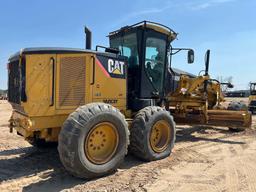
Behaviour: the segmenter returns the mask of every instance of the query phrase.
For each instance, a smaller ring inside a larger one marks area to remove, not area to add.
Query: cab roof
[[[169,40],[171,41],[175,40],[178,34],[170,28],[166,26],[155,22],[147,21],[143,21],[138,23],[137,23],[133,25],[123,27],[118,30],[114,31],[109,33],[109,37],[119,34],[120,32],[127,31],[131,30],[131,29],[140,27],[147,28],[154,30],[160,33],[165,34],[167,35]]]

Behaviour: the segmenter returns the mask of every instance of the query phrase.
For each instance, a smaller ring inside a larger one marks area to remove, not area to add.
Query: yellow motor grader
[[[251,125],[251,115],[246,111],[239,111],[217,110],[212,107],[221,101],[222,96],[212,94],[211,89],[219,89],[218,84],[211,80],[208,74],[194,78],[181,77],[178,86],[172,83],[175,78],[172,72],[168,57],[176,50],[170,46],[171,42],[176,39],[177,33],[168,27],[158,23],[144,21],[109,33],[110,47],[97,46],[95,51],[91,49],[91,31],[85,26],[86,40],[86,49],[60,48],[29,48],[23,49],[10,57],[8,64],[8,99],[14,109],[10,121],[10,131],[15,130],[33,145],[39,146],[49,142],[58,142],[58,149],[61,161],[68,172],[77,177],[90,179],[111,173],[116,170],[124,158],[128,150],[138,157],[146,161],[158,160],[170,156],[175,140],[175,127],[176,123],[221,125],[236,128],[245,128]],[[194,59],[194,50],[188,49],[188,62],[192,63]],[[106,49],[101,52],[97,49]],[[206,62],[209,63],[209,55]]]

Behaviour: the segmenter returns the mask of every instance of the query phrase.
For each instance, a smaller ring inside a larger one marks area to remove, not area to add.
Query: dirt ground
[[[0,191],[84,191],[88,192],[123,191],[144,191],[155,192],[180,191],[184,192],[205,191],[233,191],[256,192],[256,130],[250,130],[240,133],[230,133],[227,128],[211,127],[177,127],[177,135],[176,144],[170,157],[162,160],[148,163],[143,162],[132,156],[128,155],[125,160],[116,173],[112,175],[91,181],[87,181],[75,178],[69,175],[61,165],[56,148],[44,149],[36,149],[14,133],[9,133],[8,122],[11,112],[11,106],[6,102],[0,100]],[[253,118],[255,129],[256,123],[256,115]]]

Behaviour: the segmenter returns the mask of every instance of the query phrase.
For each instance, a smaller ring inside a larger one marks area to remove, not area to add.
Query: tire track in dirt
[[[60,175],[66,174],[60,163],[58,159],[57,153],[57,149],[47,149],[39,150],[33,147],[21,147],[18,148],[0,151],[0,191],[7,191],[11,190],[14,191],[18,191],[24,187],[34,183],[40,182],[46,178],[47,178],[47,175],[55,175],[62,174]],[[54,167],[54,172],[52,171]]]
[[[255,158],[246,158],[243,156],[239,156],[238,161],[239,159],[239,164],[242,166],[238,167],[241,169],[241,172],[246,179],[246,183],[248,188],[248,192],[255,192],[256,190],[256,183],[255,181],[256,175]],[[249,151],[251,148],[251,146],[250,146],[245,150]],[[256,141],[253,142],[256,143]],[[256,155],[253,156],[256,157]]]
[[[0,187],[0,191],[3,192],[14,191],[18,191],[24,187],[32,183],[36,182],[40,181],[39,182],[45,178],[47,178],[47,175],[49,175],[50,171],[44,171],[46,172],[41,172],[35,175],[29,175],[25,177],[21,177],[16,179],[12,179],[1,183]]]
[[[224,152],[226,157],[224,160],[225,171],[225,175],[226,187],[227,191],[232,192],[237,192],[238,190],[238,183],[239,183],[237,170],[236,169],[236,163],[233,159],[232,156],[235,154],[237,154],[236,149],[233,148],[235,147],[229,146],[230,147],[225,146],[223,152]]]
[[[183,150],[179,150],[184,154],[179,159],[179,164],[172,168],[168,167],[163,168],[160,175],[165,175],[165,179],[160,176],[160,180],[155,183],[156,184],[146,186],[146,189],[150,191],[184,191],[184,185],[186,188],[189,184],[191,186],[191,190],[197,190],[205,188],[210,189],[215,189],[215,191],[219,191],[217,187],[214,185],[214,181],[216,178],[212,179],[212,178],[207,177],[207,172],[213,165],[214,167],[214,162],[209,159],[203,154],[193,149],[187,148]],[[193,173],[199,171],[203,173],[199,176],[195,177]]]
[[[239,187],[240,183],[241,174],[238,170],[239,168],[234,157],[238,156],[242,154],[242,150],[246,149],[253,140],[255,136],[247,133],[231,133],[233,134],[222,135],[215,138],[214,135],[208,136],[216,139],[220,138],[224,141],[212,143],[210,140],[199,141],[199,143],[193,143],[189,145],[188,143],[183,144],[182,142],[177,144],[176,148],[181,151],[189,153],[180,160],[183,162],[180,168],[180,170],[167,168],[168,170],[163,174],[167,177],[171,177],[171,179],[164,183],[169,186],[171,182],[174,186],[169,189],[172,191],[183,191],[186,187],[190,187],[190,191],[200,190],[207,191],[241,191]],[[161,180],[166,180],[166,178],[160,177],[160,181],[156,181],[155,186],[154,184],[147,186],[148,191],[153,191],[157,189],[163,184]],[[192,175],[188,175],[184,174],[187,170],[195,170]],[[209,165],[205,167],[204,163],[209,163]],[[182,188],[182,184],[186,186],[185,188]],[[202,186],[197,188],[194,185]],[[198,174],[202,178],[198,178]],[[217,132],[216,135],[220,135]],[[202,160],[198,157],[202,157]]]

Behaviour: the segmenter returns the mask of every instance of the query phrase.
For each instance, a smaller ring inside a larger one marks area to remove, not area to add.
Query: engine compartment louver
[[[59,92],[59,106],[77,106],[85,104],[85,71],[86,57],[63,57],[61,58],[60,59],[60,71]]]

